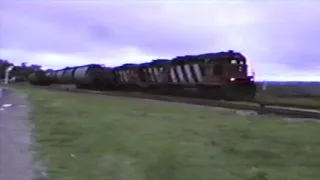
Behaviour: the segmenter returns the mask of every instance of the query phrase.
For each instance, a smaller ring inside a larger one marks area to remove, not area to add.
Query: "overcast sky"
[[[20,0],[0,0],[0,57],[19,63],[24,62],[37,63],[49,68],[60,68],[66,66],[96,63],[112,66],[120,65],[124,63],[143,62],[156,58],[170,58],[180,55],[205,53],[231,49],[243,53],[250,61],[258,79],[281,80],[289,79],[306,80],[320,80],[320,1],[254,1],[195,1],[120,1],[99,1],[71,0],[67,1],[33,0],[26,1]]]

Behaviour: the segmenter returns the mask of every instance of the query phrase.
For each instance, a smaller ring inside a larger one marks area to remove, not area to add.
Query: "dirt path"
[[[31,141],[31,129],[30,125],[28,121],[28,117],[29,107],[27,99],[24,95],[5,91],[2,98],[0,98],[0,180],[33,180],[38,179],[34,175],[35,166],[33,162],[33,155],[28,149],[30,145]]]

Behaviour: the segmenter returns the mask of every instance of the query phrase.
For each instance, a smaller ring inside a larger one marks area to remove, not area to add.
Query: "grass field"
[[[211,109],[184,105],[160,103],[148,101],[93,95],[74,94],[62,92],[52,92],[41,90],[23,91],[29,94],[34,106],[31,118],[36,125],[35,134],[38,144],[35,149],[39,152],[39,156],[48,167],[48,176],[54,180],[212,180],[318,180],[320,176],[319,168],[320,164],[320,125],[316,123],[292,123],[283,121],[279,118],[238,116],[229,112],[218,112]]]

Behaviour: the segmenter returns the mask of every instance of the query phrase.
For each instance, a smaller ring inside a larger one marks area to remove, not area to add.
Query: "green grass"
[[[48,167],[48,176],[54,180],[212,180],[318,180],[320,176],[320,124],[314,123],[289,123],[278,118],[237,116],[226,112],[216,112],[207,108],[202,108],[184,105],[170,104],[96,95],[86,95],[36,90],[23,91],[29,94],[34,106],[31,118],[36,125],[35,134],[38,143],[35,147],[40,157]]]

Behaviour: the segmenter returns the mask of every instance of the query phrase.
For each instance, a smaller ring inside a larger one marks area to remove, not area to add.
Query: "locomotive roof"
[[[149,65],[152,63],[148,62],[144,62],[146,63],[142,63],[138,65],[140,68],[151,66]]]
[[[188,58],[213,58],[218,57],[216,58],[227,55],[231,55],[238,54],[237,52],[231,51],[225,51],[227,52],[223,52],[209,53],[194,55],[177,56],[176,58],[173,59]]]
[[[210,58],[210,60],[219,61],[226,59],[232,58],[235,56],[239,56],[235,58],[244,58],[244,57],[241,53],[230,50],[228,51],[224,51],[212,53],[208,53],[195,55],[191,55],[179,56],[176,57],[171,60],[165,59],[155,59],[150,62],[146,62],[138,64],[131,63],[127,63],[113,68],[115,70],[125,68],[130,68],[147,67],[156,65],[160,65],[168,63],[173,64],[182,64],[186,63],[186,61],[190,63],[191,61],[197,62]]]
[[[134,66],[138,64],[131,63],[127,63],[120,66]]]
[[[164,59],[155,59],[157,60],[152,60],[154,61],[150,62],[150,65],[160,65],[161,64],[170,62],[170,60]]]
[[[229,50],[231,51],[227,51],[212,53],[207,53],[203,54],[193,55],[177,56],[176,58],[172,59],[173,63],[179,63],[177,64],[184,63],[186,61],[190,62],[191,61],[196,61],[203,60],[207,58],[210,58],[212,60],[220,61],[226,58],[230,57],[234,55],[239,55],[243,57],[241,54],[241,53],[236,52]]]
[[[114,68],[111,67],[102,67],[106,70],[110,70]]]
[[[118,69],[127,68],[131,68],[138,67],[138,64],[131,63],[128,63],[124,64],[120,66],[114,67],[113,69],[117,70]]]

